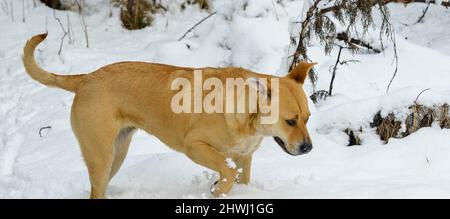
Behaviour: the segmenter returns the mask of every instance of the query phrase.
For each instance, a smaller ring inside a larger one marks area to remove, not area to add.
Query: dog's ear
[[[301,61],[301,62],[297,64],[295,68],[291,70],[287,76],[289,78],[293,79],[299,83],[303,84],[309,72],[313,66],[317,64],[318,63],[309,63],[305,61]]]

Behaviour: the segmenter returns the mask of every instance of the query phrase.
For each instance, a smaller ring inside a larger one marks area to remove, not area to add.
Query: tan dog
[[[309,71],[315,63],[301,62],[288,76],[279,78],[279,119],[273,124],[260,124],[260,113],[233,114],[219,113],[174,113],[171,107],[171,100],[176,92],[170,88],[173,79],[182,77],[192,79],[193,68],[186,68],[160,64],[137,62],[121,62],[105,66],[89,74],[63,76],[48,72],[37,65],[34,56],[35,47],[46,38],[47,34],[41,34],[31,38],[24,47],[23,63],[28,74],[34,79],[47,86],[57,87],[75,93],[71,114],[71,125],[80,146],[89,174],[91,185],[91,198],[105,198],[105,191],[108,183],[118,171],[126,156],[131,139],[137,128],[141,129],[155,136],[174,150],[184,153],[194,162],[219,173],[221,178],[213,185],[211,192],[216,196],[228,193],[236,181],[245,184],[249,184],[252,154],[258,148],[263,136],[273,136],[278,144],[289,154],[296,155],[307,153],[313,148],[306,126],[310,114],[306,97],[302,85]],[[222,79],[227,77],[240,78],[278,78],[274,76],[258,74],[241,68],[203,68],[203,78],[216,77]],[[230,166],[228,158],[232,158],[237,167]]]

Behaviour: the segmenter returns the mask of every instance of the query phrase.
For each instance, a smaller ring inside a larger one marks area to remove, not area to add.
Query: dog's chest
[[[262,138],[261,136],[253,136],[255,137],[250,137],[242,139],[239,139],[235,141],[234,142],[231,146],[230,150],[228,152],[232,153],[243,154],[247,154],[252,153],[258,149],[260,145]]]

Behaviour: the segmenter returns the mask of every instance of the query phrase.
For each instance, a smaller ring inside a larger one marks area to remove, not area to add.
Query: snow
[[[225,161],[227,165],[228,168],[232,169],[236,169],[237,167],[237,166],[233,160],[233,159],[229,157],[225,159]]]
[[[243,11],[243,1],[213,0],[213,8],[219,12],[204,22],[182,40],[177,41],[191,26],[209,14],[205,11],[199,11],[196,6],[190,6],[181,12],[172,7],[168,12],[156,15],[153,26],[141,30],[127,31],[120,26],[117,9],[112,9],[112,17],[106,0],[87,1],[91,9],[87,12],[86,21],[89,33],[90,48],[86,48],[84,36],[77,13],[56,11],[56,15],[65,23],[69,14],[74,31],[74,44],[68,44],[68,37],[64,41],[61,57],[57,55],[62,34],[58,23],[53,18],[53,11],[39,3],[35,9],[31,1],[25,1],[25,22],[22,22],[22,6],[14,1],[14,22],[4,10],[0,14],[0,122],[0,198],[88,198],[90,186],[87,173],[77,142],[70,128],[69,114],[73,95],[64,91],[45,87],[32,80],[25,73],[20,60],[23,44],[32,35],[48,31],[49,37],[36,51],[37,61],[48,70],[64,74],[73,74],[92,71],[106,64],[126,60],[137,60],[187,66],[239,66],[269,74],[284,75],[287,68],[286,60],[290,34],[296,31],[291,22],[300,20],[304,0],[286,1],[273,7],[271,0],[250,0]],[[334,96],[317,105],[310,104],[312,115],[308,124],[314,148],[309,154],[293,157],[283,152],[271,138],[264,139],[261,148],[253,155],[251,185],[235,185],[226,198],[450,198],[450,130],[437,127],[423,128],[403,139],[392,139],[385,146],[372,129],[363,133],[363,146],[347,147],[348,139],[342,128],[364,126],[380,109],[383,113],[396,112],[400,116],[424,89],[431,88],[419,96],[418,102],[429,106],[450,101],[450,10],[431,4],[423,23],[415,24],[426,4],[392,5],[391,21],[397,31],[397,45],[399,57],[399,71],[387,95],[386,88],[394,70],[392,45],[386,42],[386,50],[379,54],[353,54],[345,49],[342,54],[343,59],[356,59],[361,62],[339,66],[334,87]],[[218,178],[217,174],[190,161],[185,155],[172,151],[155,137],[139,131],[135,136],[123,167],[109,185],[107,193],[109,198],[212,198],[209,189]],[[320,63],[316,69],[319,74],[317,89],[327,90],[331,77],[329,69],[335,62],[336,50],[327,56],[318,42],[312,41],[309,47],[310,58]],[[305,86],[307,92],[312,93],[309,81]],[[39,129],[48,126],[52,128],[43,130],[40,138]],[[368,39],[377,39],[371,33]],[[166,0],[173,6],[176,1]]]

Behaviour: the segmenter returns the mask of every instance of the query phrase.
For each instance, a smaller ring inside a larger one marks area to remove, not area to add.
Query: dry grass
[[[401,122],[396,120],[395,116],[392,112],[385,117],[381,117],[381,113],[377,113],[372,124],[373,125],[375,124],[376,129],[377,127],[376,132],[384,142],[384,143],[388,143],[389,139],[393,137],[399,137],[399,131],[401,128]]]
[[[325,101],[329,95],[328,91],[322,90],[317,90],[319,91],[315,91],[310,97],[310,98],[315,104],[321,102],[321,101]]]
[[[450,122],[449,105],[447,104],[445,104],[439,107],[439,113],[440,111],[438,118],[437,116],[437,121],[438,121],[441,128],[450,129]]]
[[[111,0],[111,4],[116,7],[120,7],[120,18],[123,26],[127,29],[132,30],[141,29],[151,25],[153,21],[153,15],[159,12],[169,10],[164,6],[162,5],[161,0]],[[191,5],[196,4],[202,9],[208,10],[210,8],[210,4],[208,0],[184,0],[180,5],[181,9],[186,9],[187,5]]]
[[[122,24],[125,28],[130,30],[141,29],[148,26],[152,23],[153,19],[152,14],[156,12],[154,5],[150,1],[144,0],[122,0],[119,2],[120,8],[120,17]]]
[[[435,119],[437,114],[438,114],[437,109],[433,109],[422,105],[416,104],[413,105],[409,107],[411,113],[407,118],[405,122],[406,126],[406,131],[401,134],[405,137],[423,127],[431,127],[431,126]]]
[[[349,136],[349,141],[347,146],[361,145],[361,140],[359,136],[359,135],[362,130],[362,128],[360,128],[360,132],[356,132],[349,128],[348,128],[343,131]]]
[[[198,4],[199,8],[201,9],[208,10],[210,9],[210,5],[209,0],[185,0],[185,2],[181,4],[181,9],[183,9],[184,10],[188,4],[189,5]]]

